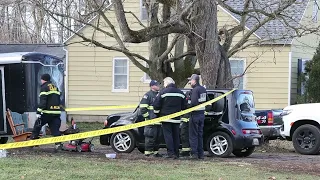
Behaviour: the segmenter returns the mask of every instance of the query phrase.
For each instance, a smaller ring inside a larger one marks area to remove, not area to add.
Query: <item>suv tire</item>
[[[320,132],[319,128],[313,125],[307,124],[306,124],[297,128],[294,132],[292,138],[293,145],[296,151],[301,154],[310,155],[318,154],[319,153],[320,145]]]
[[[6,144],[8,140],[8,137],[0,137],[0,144]]]
[[[233,143],[231,138],[227,133],[220,131],[213,133],[208,139],[206,144],[207,150],[208,151],[210,155],[218,157],[227,157],[232,153],[233,149]]]
[[[255,148],[256,147],[247,147],[249,148],[245,148],[241,150],[234,150],[233,153],[236,157],[247,157],[249,156],[254,152]]]
[[[111,137],[110,143],[113,150],[118,153],[130,153],[134,150],[136,143],[136,142],[134,134],[130,131],[123,131],[125,132],[120,132],[114,133]]]

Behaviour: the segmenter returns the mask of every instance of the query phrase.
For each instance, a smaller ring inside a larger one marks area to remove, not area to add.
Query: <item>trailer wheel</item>
[[[0,137],[0,144],[6,144],[8,140],[8,137]]]

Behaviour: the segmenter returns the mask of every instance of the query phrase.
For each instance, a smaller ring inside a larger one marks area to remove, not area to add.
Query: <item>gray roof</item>
[[[256,31],[255,34],[263,40],[273,40],[267,43],[271,44],[291,44],[293,37],[291,36],[295,36],[295,31],[291,28],[285,24],[285,23],[281,18],[270,21]],[[294,27],[298,27],[301,20],[307,7],[309,0],[298,0],[296,3],[287,8],[284,12],[285,15],[288,15],[288,18],[285,19],[287,23]],[[286,1],[280,0],[255,0],[256,9],[264,10],[268,12],[271,12],[278,8],[279,3]],[[251,29],[257,24],[263,20],[266,16],[260,13],[253,12],[249,14],[253,16],[248,16],[246,23],[247,28]],[[229,0],[225,2],[234,9],[241,11],[243,10],[245,0]],[[241,16],[230,12],[237,20],[241,21]],[[248,9],[253,9],[251,3]]]
[[[64,60],[65,60],[66,54],[66,53],[63,49],[63,45],[61,44],[0,44],[0,53],[4,53],[23,52],[36,52],[43,53],[51,55],[56,56]]]

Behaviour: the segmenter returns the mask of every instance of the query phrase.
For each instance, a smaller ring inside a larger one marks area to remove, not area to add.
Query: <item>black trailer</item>
[[[65,102],[64,72],[64,64],[63,60],[57,57],[47,54],[35,52],[17,52],[13,53],[4,53],[0,54],[0,143],[6,143],[9,136],[13,134],[6,118],[6,109],[9,108],[12,112],[27,115],[27,120],[26,125],[30,128],[32,128],[36,119],[36,111],[39,99],[40,85],[40,78],[42,74],[47,73],[51,75],[53,84],[54,82],[61,92],[61,96],[62,106]],[[62,122],[65,122],[65,114],[62,114]]]

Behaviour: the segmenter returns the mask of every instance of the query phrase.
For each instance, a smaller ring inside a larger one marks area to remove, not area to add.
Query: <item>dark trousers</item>
[[[177,123],[163,122],[162,125],[165,142],[166,142],[167,150],[168,155],[170,156],[174,155],[179,156],[179,151],[180,141],[179,136],[180,132],[180,123]]]
[[[150,125],[152,126],[148,126],[144,127],[145,145],[145,154],[147,154],[158,153],[156,152],[160,149],[159,148],[161,133],[161,125]]]
[[[43,126],[48,123],[50,131],[53,136],[60,136],[61,134],[59,128],[60,130],[61,121],[60,116],[44,115],[42,115],[41,118],[37,119],[35,122],[34,127],[32,131],[31,139],[38,139],[39,137],[40,132],[42,127]]]
[[[190,151],[189,138],[189,122],[182,122],[181,129],[181,137],[182,151]]]
[[[203,114],[194,114],[196,115],[191,115],[191,117],[189,123],[189,139],[191,150],[191,154],[200,158],[204,156],[203,143],[203,131],[205,115]]]

